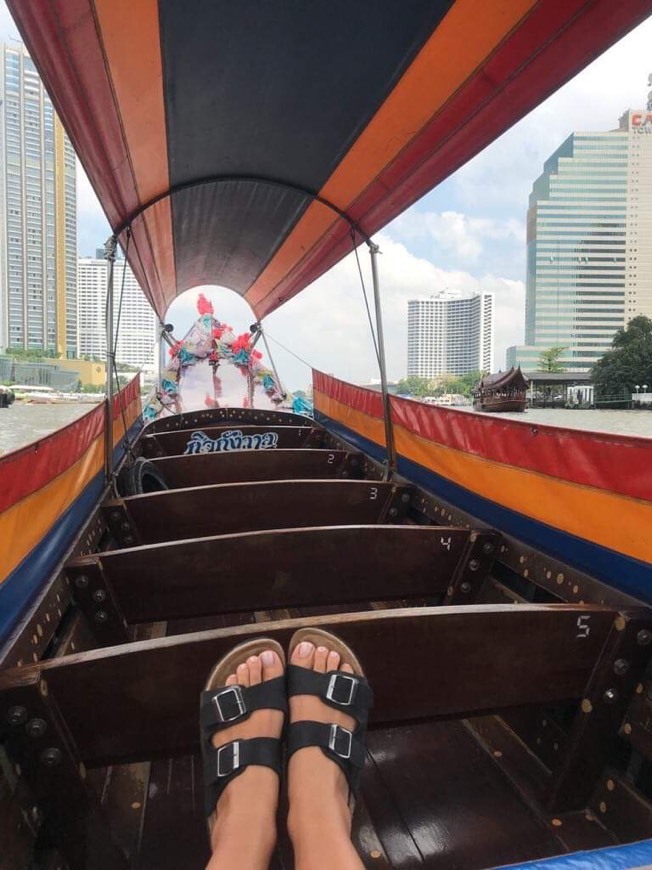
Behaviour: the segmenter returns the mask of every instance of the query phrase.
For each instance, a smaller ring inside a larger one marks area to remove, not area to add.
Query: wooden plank
[[[69,567],[78,584],[80,575],[91,580],[99,566],[127,623],[282,607],[426,596],[440,600],[460,558],[469,535],[466,530],[431,527],[374,525],[370,526],[336,526],[251,532],[144,546],[133,549],[111,551],[78,561]],[[100,590],[92,582],[82,591],[93,603]],[[110,597],[107,592],[101,605],[102,613]],[[106,628],[120,620],[106,621]]]
[[[617,589],[604,584],[545,553],[535,550],[527,544],[514,538],[504,535],[497,556],[498,563],[526,580],[529,585],[536,586],[563,601],[581,604],[585,602],[620,608],[637,607],[640,602]],[[469,528],[480,526],[476,518],[434,494],[416,487],[412,501],[412,509],[436,523],[445,523]]]
[[[615,618],[613,612],[604,608],[563,605],[471,606],[403,609],[307,618],[242,626],[129,644],[84,653],[0,673],[0,708],[5,691],[21,685],[35,685],[43,677],[53,689],[84,761],[91,766],[193,752],[197,739],[197,697],[213,664],[236,644],[261,634],[276,639],[285,647],[296,629],[312,625],[334,631],[353,647],[365,667],[376,696],[371,720],[377,723],[396,722],[432,717],[456,718],[528,703],[556,702],[580,696]],[[578,618],[591,619],[591,635],[578,637]]]
[[[385,483],[345,480],[286,480],[217,485],[179,489],[135,496],[107,503],[102,509],[119,546],[154,543],[259,530],[334,525],[372,524],[384,521],[396,522],[403,517],[410,498],[408,488]]]
[[[443,604],[449,605],[474,603],[479,596],[486,578],[490,571],[495,557],[495,553],[500,540],[500,535],[492,531],[477,530],[470,533],[462,557],[447,589]]]
[[[146,458],[177,455],[209,455],[213,453],[230,452],[254,449],[259,450],[280,449],[318,448],[322,446],[324,437],[324,430],[310,426],[251,426],[236,424],[232,425],[209,426],[198,429],[182,430],[142,436],[136,444]]]
[[[56,700],[45,680],[15,686],[0,694],[0,722],[4,731],[7,754],[35,797],[35,813],[41,821],[41,829],[45,841],[57,847],[65,858],[71,870],[120,870],[129,866],[125,856],[115,841],[86,780],[86,772]]]
[[[648,682],[637,686],[636,693],[628,709],[620,731],[620,736],[629,741],[633,747],[645,757],[648,761],[652,761],[652,685]]]
[[[564,850],[593,849],[611,845],[616,841],[603,827],[592,813],[576,812],[555,814],[547,811],[541,802],[550,779],[550,772],[503,720],[504,714],[500,716],[475,717],[465,724],[532,810],[543,822]]]
[[[397,829],[396,818],[400,819],[411,836],[416,851],[424,866],[438,870],[491,867],[517,861],[547,857],[562,851],[550,829],[522,800],[498,768],[460,722],[419,723],[404,727],[371,732],[367,741],[368,749],[388,796],[393,813],[378,815],[376,806],[367,791],[363,791],[378,834],[394,867],[418,866],[415,855],[405,855],[406,837]]]
[[[314,479],[360,477],[363,460],[362,453],[351,453],[341,450],[277,449],[272,451],[242,451],[238,452],[156,458],[151,460],[168,484],[170,489],[224,483],[292,479]]]
[[[119,602],[110,583],[107,579],[101,562],[97,556],[85,558],[67,566],[66,569],[71,587],[74,591],[76,601],[87,622],[89,628],[100,645],[111,645],[123,643],[130,640],[129,629]]]
[[[649,612],[643,610],[623,614],[616,619],[582,698],[581,706],[572,724],[559,764],[555,770],[549,796],[549,806],[556,810],[574,810],[585,806],[599,779],[605,764],[613,749],[623,717],[648,662],[652,648],[652,635]]]
[[[649,838],[652,827],[652,805],[633,785],[621,776],[606,772],[590,801],[590,810],[604,826],[614,834],[620,842],[630,842]]]
[[[142,431],[146,434],[196,428],[200,426],[212,426],[228,423],[238,423],[242,425],[261,425],[270,424],[278,426],[285,425],[296,426],[310,425],[317,426],[312,419],[283,410],[239,408],[213,408],[187,412],[180,414],[161,417],[148,424]]]
[[[144,821],[139,859],[136,865],[140,870],[180,870],[184,868],[204,868],[210,856],[209,843],[203,805],[202,770],[201,759],[195,756],[182,757],[152,762],[147,803],[147,810]]]

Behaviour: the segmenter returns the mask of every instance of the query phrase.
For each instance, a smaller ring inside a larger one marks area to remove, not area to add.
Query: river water
[[[0,454],[16,449],[30,442],[41,439],[53,431],[64,426],[93,409],[94,405],[88,404],[29,404],[15,403],[8,408],[0,409]]]
[[[514,419],[530,423],[547,424],[579,429],[614,433],[652,438],[652,410],[579,410],[557,409],[531,409],[522,414],[501,414],[495,416]],[[35,440],[41,439],[51,432],[71,422],[92,409],[93,405],[29,405],[16,403],[7,409],[0,409],[0,454],[8,452]]]

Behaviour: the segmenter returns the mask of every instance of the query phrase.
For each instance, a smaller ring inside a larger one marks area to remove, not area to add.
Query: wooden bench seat
[[[578,703],[563,743],[545,800],[548,813],[583,808],[599,781],[617,737],[618,727],[649,659],[650,616],[646,610],[621,613],[596,605],[524,604],[408,609],[294,619],[239,626],[139,642],[52,659],[0,672],[0,734],[8,756],[47,824],[50,837],[73,870],[127,870],[129,863],[115,842],[88,784],[87,768],[176,757],[197,753],[199,694],[214,663],[237,644],[263,634],[286,646],[297,628],[313,626],[333,631],[353,646],[374,689],[375,701],[370,720],[372,727],[460,719],[529,705]],[[371,731],[365,781],[377,774],[379,744]],[[436,805],[420,808],[421,825],[437,824]],[[384,741],[379,748],[401,763],[402,744]],[[421,729],[413,725],[401,737],[412,745],[420,740]],[[428,793],[437,794],[447,784],[443,781]],[[382,804],[383,795],[375,787],[372,794]],[[372,804],[369,809],[377,815],[384,807]],[[455,770],[455,759],[447,756],[446,763]],[[454,752],[446,739],[444,750]]]
[[[145,759],[193,751],[197,742],[197,697],[213,664],[236,644],[263,633],[286,646],[295,630],[308,624],[333,631],[352,645],[363,664],[376,694],[371,723],[395,723],[426,718],[459,718],[529,703],[553,703],[584,697],[590,678],[618,615],[608,608],[586,605],[474,605],[466,607],[416,608],[279,621],[164,638],[82,653],[0,673],[0,707],[6,703],[11,687],[36,686],[45,681],[65,719],[84,763],[91,766]],[[632,682],[626,675],[615,682]]]
[[[471,571],[474,577],[483,578],[493,561],[492,553],[482,551],[488,533],[473,533],[461,528],[389,525],[354,525],[258,531],[184,540],[103,552],[73,561],[66,568],[77,599],[94,625],[98,625],[98,611],[107,614],[99,623],[104,632],[117,622],[109,607],[111,602],[128,623],[297,606],[425,597],[439,604],[459,572]],[[111,635],[111,643],[119,636]]]
[[[170,488],[191,487],[212,484],[254,481],[297,479],[352,478],[362,477],[364,458],[361,453],[337,450],[287,449],[248,451],[163,457],[150,460],[163,477]]]
[[[410,488],[374,481],[332,480],[286,480],[214,485],[157,492],[109,501],[103,508],[103,513],[117,543],[122,547],[274,528],[297,528],[301,527],[396,522],[404,516],[410,500]]]
[[[207,426],[213,426],[222,424],[291,426],[309,426],[314,425],[314,421],[308,417],[283,410],[249,408],[227,407],[196,410],[157,418],[144,427],[144,434],[150,434]]]
[[[246,450],[260,450],[322,448],[325,436],[325,430],[312,426],[277,426],[267,425],[259,426],[234,424],[207,426],[142,435],[138,440],[137,447],[145,458],[181,455],[201,455],[226,452],[238,452]]]

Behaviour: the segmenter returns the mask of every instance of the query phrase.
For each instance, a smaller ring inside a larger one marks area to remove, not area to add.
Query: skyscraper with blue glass
[[[624,114],[617,129],[600,133],[573,133],[545,163],[543,173],[534,183],[528,207],[525,346],[508,348],[507,365],[521,364],[524,369],[536,369],[540,351],[556,346],[565,348],[561,361],[570,370],[587,370],[609,349],[615,332],[638,314],[652,314],[652,112],[630,110]]]

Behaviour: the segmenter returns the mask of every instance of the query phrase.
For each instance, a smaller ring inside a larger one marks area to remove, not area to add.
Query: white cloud
[[[270,335],[314,367],[355,382],[366,382],[379,376],[355,258],[352,254],[307,289],[265,320],[264,326]],[[496,330],[496,364],[503,366],[505,346],[522,341],[523,325],[524,287],[522,282],[485,274],[478,278],[464,270],[444,270],[411,253],[403,244],[385,235],[379,237],[380,248],[379,267],[388,371],[390,379],[402,377],[406,374],[407,348],[407,300],[447,288],[464,291],[488,290],[496,294],[497,325]],[[181,337],[196,317],[196,302],[199,290],[213,300],[216,318],[229,322],[238,332],[245,331],[254,319],[248,305],[234,293],[223,288],[195,288],[179,297],[171,307],[166,318],[175,325],[175,337]],[[309,368],[271,341],[271,349],[283,382],[290,389],[303,388],[310,380]],[[373,301],[368,254],[363,247],[359,251],[370,306],[373,314]]]
[[[513,218],[474,217],[452,210],[440,212],[410,210],[393,222],[387,231],[390,235],[408,243],[416,241],[428,241],[434,243],[436,250],[449,265],[452,260],[466,265],[485,262],[488,256],[495,248],[495,243],[500,242],[507,249],[517,245],[521,250],[525,242],[525,224]]]

